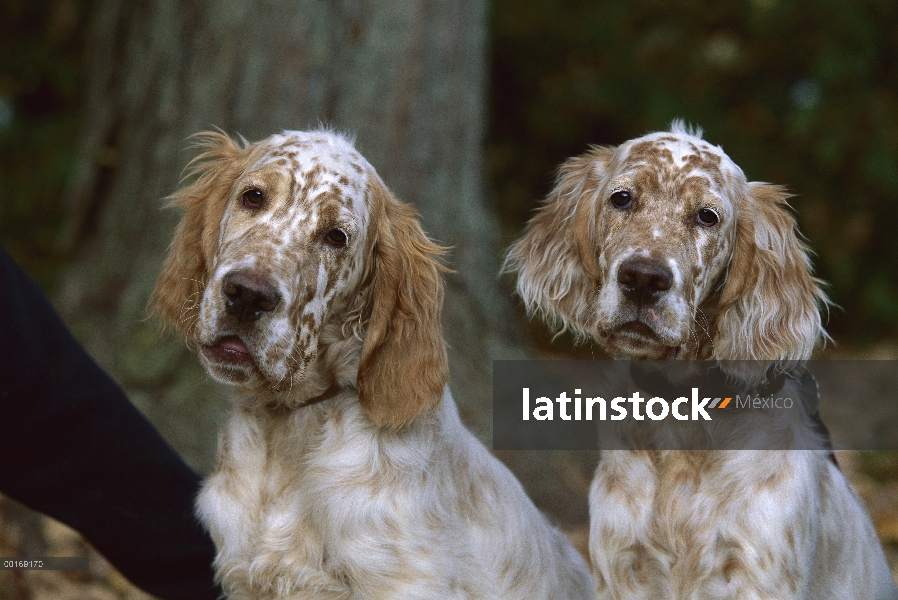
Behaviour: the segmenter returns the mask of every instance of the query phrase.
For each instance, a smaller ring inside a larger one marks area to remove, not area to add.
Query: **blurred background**
[[[0,242],[49,295],[75,334],[194,468],[207,473],[213,464],[216,431],[227,405],[224,392],[204,376],[179,339],[161,335],[158,322],[146,318],[146,303],[179,215],[160,209],[190,157],[188,135],[215,126],[253,141],[279,131],[328,124],[355,134],[358,147],[399,197],[418,206],[428,233],[453,248],[443,323],[450,348],[453,390],[468,425],[489,444],[492,359],[532,357],[602,358],[599,350],[552,337],[542,324],[526,320],[511,293],[513,282],[496,277],[502,253],[552,186],[556,165],[593,144],[615,144],[666,126],[677,116],[704,129],[706,140],[722,146],[750,179],[784,184],[795,194],[792,203],[835,303],[826,326],[838,344],[824,351],[831,357],[898,359],[898,173],[898,4],[890,0],[602,0],[461,0],[209,1],[138,0],[3,0],[0,17]],[[580,544],[585,540],[586,496],[595,454],[510,452],[500,455],[520,477],[533,498]],[[140,598],[140,594],[94,554],[90,573],[0,572],[0,598]],[[861,452],[839,457],[870,509],[893,565],[898,565],[898,452]],[[68,529],[0,497],[0,556],[25,555],[33,548],[57,554],[92,552]]]

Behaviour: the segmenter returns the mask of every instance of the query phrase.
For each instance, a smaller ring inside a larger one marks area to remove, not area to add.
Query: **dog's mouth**
[[[611,331],[608,341],[612,351],[634,358],[659,358],[670,359],[676,355],[677,345],[661,335],[650,326],[640,320],[634,320],[625,323]]]
[[[224,366],[251,366],[253,362],[249,349],[246,345],[239,337],[233,335],[229,335],[218,339],[214,344],[202,346],[202,353],[210,362]]]
[[[271,391],[281,391],[290,389],[303,378],[303,374],[307,361],[302,357],[288,359],[286,366],[266,361],[266,352],[251,341],[246,341],[240,336],[229,333],[216,338],[214,342],[200,345],[200,353],[205,369],[215,379],[223,383],[239,384],[243,386],[257,387],[261,386]]]
[[[640,321],[631,321],[620,326],[617,331],[619,335],[636,340],[642,340],[654,342],[660,341],[659,337],[651,327]]]

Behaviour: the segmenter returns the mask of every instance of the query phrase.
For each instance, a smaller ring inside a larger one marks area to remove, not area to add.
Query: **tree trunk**
[[[102,0],[94,21],[88,103],[78,171],[70,190],[72,218],[65,242],[77,257],[64,278],[60,300],[64,317],[100,364],[121,383],[132,400],[194,468],[206,473],[213,464],[216,432],[226,406],[222,389],[208,379],[179,340],[159,337],[159,324],[147,318],[146,304],[179,215],[161,210],[162,198],[176,190],[180,171],[189,159],[187,136],[216,126],[254,141],[279,131],[328,125],[357,135],[357,146],[401,199],[416,205],[432,238],[453,248],[444,309],[444,330],[450,349],[451,387],[467,425],[488,444],[491,430],[491,360],[525,356],[512,301],[498,283],[498,224],[484,203],[483,166],[486,0],[383,0],[300,1],[212,0],[201,3],[166,0]],[[578,472],[567,486],[557,478],[565,459],[556,454],[505,453],[502,457],[518,472],[537,502],[568,523],[585,520],[584,477]]]
[[[469,423],[482,438],[488,438],[490,421],[490,360],[497,357],[520,356],[511,302],[495,283],[498,265],[494,216],[484,207],[482,177],[486,17],[484,0],[441,2],[431,0],[258,2],[246,0],[215,0],[203,3],[105,0],[99,8],[94,25],[88,107],[77,175],[70,189],[72,218],[66,241],[78,256],[64,278],[61,300],[63,314],[96,359],[119,380],[133,400],[196,468],[206,470],[211,466],[217,422],[224,407],[220,389],[203,376],[179,340],[159,338],[158,323],[146,320],[146,303],[178,215],[161,209],[162,199],[176,189],[179,173],[191,156],[186,150],[188,135],[215,126],[253,141],[285,129],[302,129],[325,124],[356,134],[358,147],[399,197],[418,206],[427,231],[437,240],[454,248],[444,313],[445,332],[451,347],[452,388]]]

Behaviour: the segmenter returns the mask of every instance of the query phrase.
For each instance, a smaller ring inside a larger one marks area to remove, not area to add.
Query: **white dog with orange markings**
[[[448,367],[440,320],[443,290],[437,257],[442,250],[424,236],[413,209],[395,199],[372,168],[347,139],[330,131],[286,132],[246,146],[214,132],[199,137],[204,151],[193,165],[197,180],[173,195],[173,204],[186,209],[155,291],[156,307],[196,345],[204,367],[214,379],[234,386],[234,408],[221,434],[218,467],[204,484],[197,507],[217,546],[216,571],[229,598],[309,599],[590,598],[593,586],[587,566],[566,538],[531,503],[516,478],[463,427],[447,385]]]
[[[786,369],[807,359],[824,334],[819,310],[827,301],[811,271],[806,249],[798,238],[782,187],[749,181],[723,151],[676,121],[670,131],[650,134],[615,147],[598,147],[563,164],[555,188],[509,253],[505,268],[518,273],[518,290],[530,313],[542,313],[549,322],[593,339],[615,357],[643,359],[763,360]],[[856,494],[826,451],[604,451],[590,493],[590,551],[599,599],[886,600],[898,595],[874,529]]]

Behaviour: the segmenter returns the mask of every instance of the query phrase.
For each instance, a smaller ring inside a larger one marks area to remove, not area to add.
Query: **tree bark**
[[[453,247],[443,324],[450,347],[451,387],[470,426],[487,442],[490,429],[491,359],[522,355],[512,304],[497,284],[498,255],[495,217],[484,206],[482,175],[484,117],[486,8],[484,0],[301,1],[292,3],[222,0],[197,3],[169,0],[103,1],[94,22],[88,104],[78,170],[70,188],[72,219],[65,241],[77,256],[64,278],[60,307],[79,338],[191,464],[205,472],[212,464],[216,426],[224,406],[221,389],[204,377],[179,340],[159,338],[158,323],[146,319],[146,303],[179,215],[161,209],[162,199],[176,189],[179,173],[191,156],[186,139],[190,134],[215,126],[253,141],[285,129],[304,129],[323,124],[356,134],[358,147],[399,197],[418,206],[426,229],[437,241]]]

